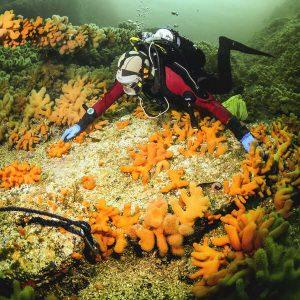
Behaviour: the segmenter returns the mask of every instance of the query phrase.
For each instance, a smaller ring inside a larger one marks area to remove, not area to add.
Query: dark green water
[[[58,0],[36,0],[32,1],[20,0],[9,1],[3,0],[0,3],[0,10],[10,9],[14,9],[16,13],[26,16],[33,16],[40,15],[46,17],[56,14],[63,15],[67,15],[73,23],[77,24],[88,23],[95,23],[100,26],[116,26],[118,23],[129,19],[137,22],[146,28],[150,27],[171,26],[176,28],[183,34],[197,41],[204,40],[215,42],[218,35],[227,35],[233,38],[245,41],[256,31],[262,28],[270,16],[276,9],[282,12],[280,6],[285,0],[254,0],[250,1],[240,0],[189,0],[185,1],[179,0],[167,1],[169,0],[153,0],[149,1],[143,0],[66,0],[62,1]]]
[[[153,1],[137,0],[130,1],[124,0],[114,0],[110,1],[100,0],[89,0],[82,2],[87,4],[85,12],[90,15],[90,21],[103,25],[116,24],[122,20],[130,19],[141,23],[146,27],[166,26],[167,25],[174,26],[184,34],[195,40],[206,40],[214,42],[217,36],[222,35],[229,35],[235,38],[245,40],[252,33],[260,27],[276,7],[284,1],[280,0],[268,0],[262,1],[258,0],[250,1],[243,1],[229,0],[225,1],[219,0],[190,0],[186,1],[178,0],[171,1],[163,0],[151,0]]]

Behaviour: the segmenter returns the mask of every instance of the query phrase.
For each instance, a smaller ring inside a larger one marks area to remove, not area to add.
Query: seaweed
[[[248,57],[241,59],[241,55],[238,56],[238,66],[234,65],[234,77],[237,85],[243,86],[243,95],[248,107],[250,120],[264,119],[271,118],[277,115],[286,114],[293,112],[296,116],[300,117],[300,109],[298,104],[300,99],[299,88],[300,85],[298,63],[300,59],[298,34],[300,21],[299,16],[279,19],[273,21],[263,30],[256,35],[250,42],[253,46],[265,51],[272,53],[275,57],[274,59],[253,57]]]
[[[296,299],[300,292],[299,284],[300,276],[300,257],[298,249],[294,247],[288,247],[275,242],[272,237],[268,237],[265,241],[263,247],[258,249],[252,257],[248,257],[244,259],[237,264],[233,261],[227,268],[229,270],[226,276],[219,281],[217,285],[210,287],[196,285],[193,289],[197,298],[221,299]]]
[[[20,282],[16,280],[15,279],[12,283],[12,294],[9,296],[2,296],[0,293],[0,300],[33,300],[36,298],[34,289],[30,286],[28,285],[23,288],[21,288]],[[0,273],[0,277],[1,279],[1,275]]]

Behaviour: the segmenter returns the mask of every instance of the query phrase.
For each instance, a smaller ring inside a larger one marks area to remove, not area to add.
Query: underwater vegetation
[[[34,51],[34,48],[32,48],[28,46],[23,46],[25,47],[16,47],[15,51],[11,51],[11,49],[2,47],[1,48],[0,60],[1,64],[0,66],[2,71],[9,72],[15,70],[15,71],[24,69],[35,63],[39,60],[39,56],[38,51]]]
[[[3,300],[34,300],[35,298],[35,294],[34,289],[30,286],[26,286],[22,289],[20,286],[20,284],[18,281],[14,280],[13,283],[13,288],[12,293],[9,297],[1,296],[0,294],[0,299]]]
[[[83,104],[90,106],[108,90],[113,80],[117,57],[131,47],[128,40],[138,32],[134,23],[126,22],[115,28],[100,28],[94,24],[72,25],[66,17],[58,16],[30,19],[15,15],[13,11],[5,11],[0,16],[0,160],[0,207],[18,206],[50,212],[78,221],[85,221],[90,226],[93,239],[98,243],[99,249],[93,265],[86,263],[83,239],[68,231],[64,226],[48,227],[28,222],[29,215],[0,213],[0,282],[9,280],[12,284],[12,296],[0,290],[0,299],[34,299],[35,295],[44,298],[51,293],[59,298],[76,296],[80,299],[126,299],[134,296],[143,299],[189,298],[260,299],[296,299],[299,294],[300,268],[298,220],[299,213],[300,161],[299,134],[299,56],[297,33],[299,26],[299,16],[274,21],[255,37],[252,44],[275,54],[274,62],[235,55],[233,61],[234,76],[237,86],[244,86],[226,103],[242,121],[250,121],[251,132],[259,141],[260,145],[253,145],[248,155],[243,152],[230,133],[219,121],[199,115],[199,129],[192,128],[188,114],[173,110],[167,113],[164,120],[148,120],[134,97],[124,96],[99,119],[72,141],[66,143],[58,139],[65,126],[74,125],[84,114]],[[197,44],[206,54],[207,70],[214,72],[216,47],[204,41]],[[220,191],[213,187],[216,182],[221,185]]]
[[[298,37],[299,27],[299,21],[300,15],[294,17],[275,20],[259,34],[253,40],[253,44],[263,48],[269,49],[274,55],[275,59],[273,63],[267,62],[264,60],[258,60],[259,64],[254,64],[249,69],[245,61],[246,72],[245,76],[240,76],[243,80],[242,84],[245,86],[244,91],[244,96],[248,107],[252,105],[253,109],[249,114],[254,115],[254,107],[261,116],[270,116],[283,113],[287,113],[292,111],[299,117],[300,114],[299,109],[299,70],[297,67],[300,56],[299,51],[299,41]]]
[[[226,268],[205,277],[209,286],[205,286],[200,282],[192,288],[197,298],[201,298],[216,295],[222,291],[224,299],[253,299],[254,297],[258,299],[271,299],[283,297],[286,299],[296,299],[299,295],[299,288],[297,285],[299,281],[299,254],[296,248],[287,248],[277,243],[271,238],[267,238],[263,246],[256,251],[251,258],[245,258],[232,255],[228,256],[230,262],[224,262],[227,264]],[[203,252],[193,252],[193,256]],[[196,244],[194,247],[198,249]],[[251,288],[255,285],[255,289]]]
[[[233,94],[241,94],[246,103],[249,115],[248,120],[255,120],[259,119],[264,120],[278,114],[287,114],[292,111],[296,116],[300,117],[299,104],[299,61],[300,57],[299,48],[299,29],[300,17],[298,13],[293,16],[281,18],[273,20],[262,30],[253,37],[250,41],[253,46],[268,51],[276,57],[271,60],[259,57],[244,56],[238,53],[233,53],[232,58],[234,86]],[[208,71],[213,72],[217,69],[216,60],[217,48],[213,45],[207,42],[200,42],[196,44],[206,53],[206,67]]]

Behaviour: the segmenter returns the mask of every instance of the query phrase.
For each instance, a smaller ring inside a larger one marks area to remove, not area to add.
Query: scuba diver
[[[235,50],[245,53],[273,57],[272,55],[257,50],[223,36],[219,37],[218,60],[218,72],[217,76],[209,74],[204,70],[205,56],[201,49],[197,49],[191,41],[179,35],[176,31],[169,29],[160,29],[153,33],[143,32],[140,37],[131,38],[130,41],[135,50],[125,52],[119,59],[115,82],[107,93],[91,107],[86,109],[86,113],[77,124],[65,130],[61,138],[65,141],[69,140],[78,134],[103,113],[119,98],[124,94],[137,96],[144,111],[150,118],[158,117],[169,109],[170,103],[189,112],[192,127],[196,128],[198,124],[193,109],[204,110],[220,121],[228,128],[241,143],[246,151],[249,152],[250,144],[256,140],[247,128],[216,99],[212,94],[225,94],[230,92],[232,88],[232,79],[230,59],[230,51]],[[164,109],[156,116],[147,114],[143,106],[143,98],[159,102]]]

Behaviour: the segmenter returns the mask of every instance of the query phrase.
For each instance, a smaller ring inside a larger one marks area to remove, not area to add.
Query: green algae
[[[12,293],[9,297],[1,296],[1,293],[0,296],[0,300],[32,300],[36,299],[36,297],[34,289],[30,286],[26,286],[22,289],[19,282],[16,280],[14,280],[12,286],[13,284],[13,288]]]
[[[88,285],[78,292],[78,299],[177,299],[186,299],[192,297],[189,284],[182,280],[188,270],[188,258],[177,259],[171,258],[160,258],[154,253],[141,255],[129,248],[121,257],[112,257],[105,261],[101,261],[94,266],[86,265],[79,266],[75,272],[70,274],[62,280],[62,282],[55,286],[55,291],[52,290],[53,294],[60,298],[64,296],[70,297],[76,292],[73,287]],[[46,295],[50,290],[46,288],[43,293]]]

